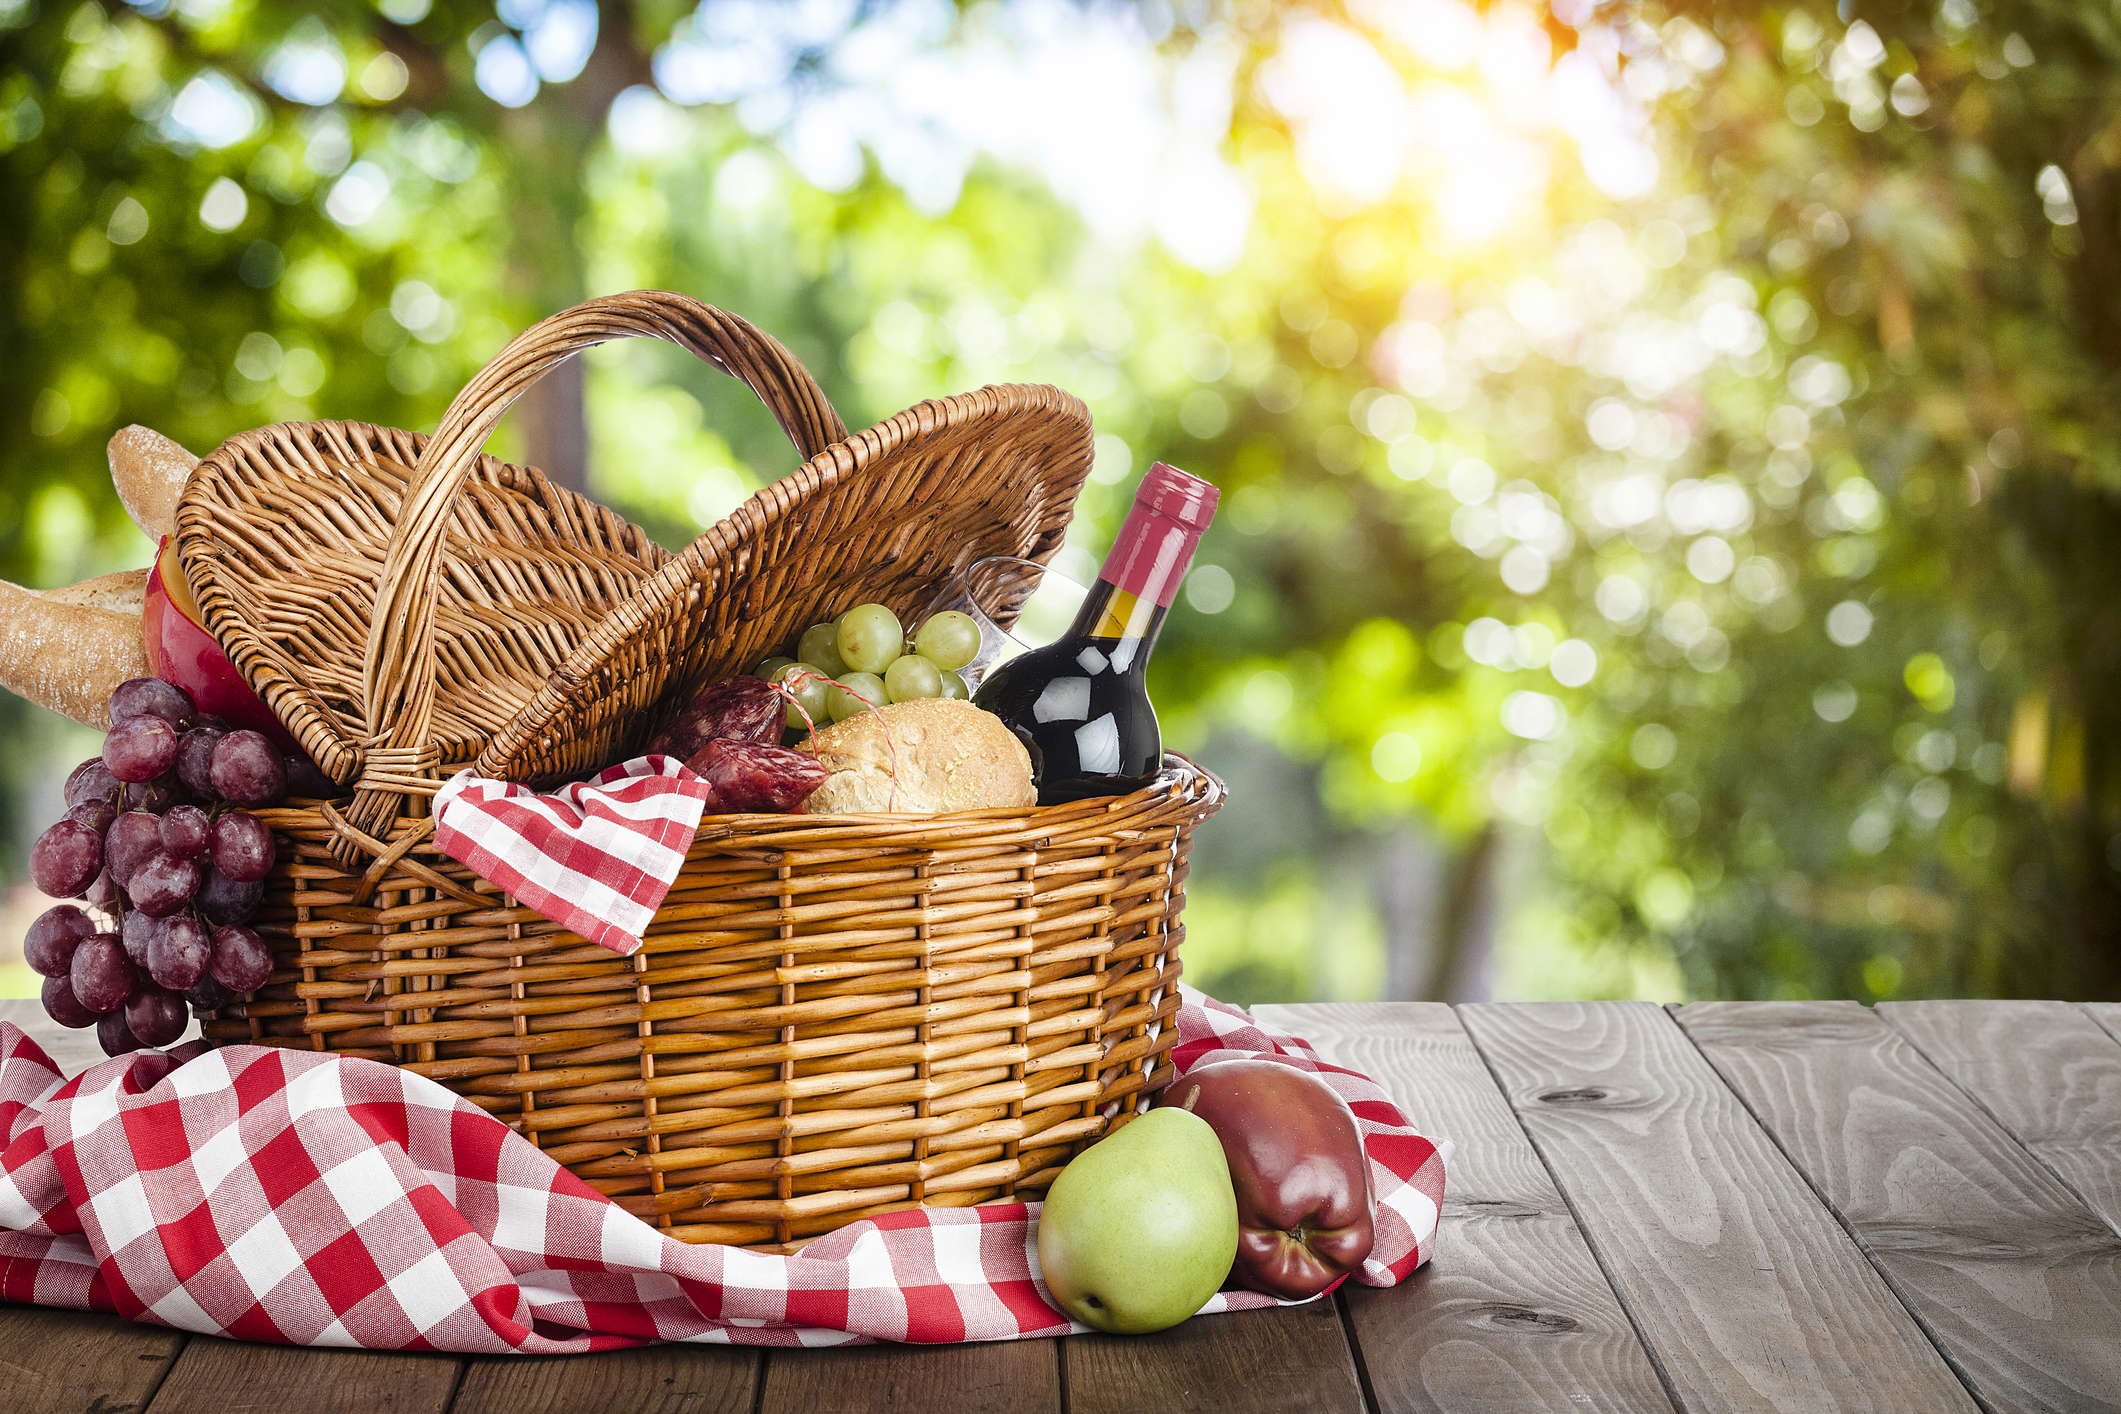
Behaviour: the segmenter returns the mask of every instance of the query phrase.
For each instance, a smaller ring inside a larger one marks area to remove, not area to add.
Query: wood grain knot
[[[1518,1220],[1542,1217],[1549,1210],[1536,1205],[1509,1199],[1480,1199],[1460,1200],[1446,1197],[1443,1210],[1446,1215],[1492,1220]]]
[[[1512,1303],[1486,1303],[1476,1308],[1478,1316],[1497,1326],[1514,1331],[1539,1334],[1560,1334],[1580,1330],[1580,1323],[1573,1318],[1554,1312],[1545,1312]]]
[[[1610,1093],[1602,1087],[1587,1086],[1559,1088],[1542,1092],[1536,1097],[1541,1103],[1559,1105],[1591,1104],[1605,1101]]]
[[[1901,1223],[1863,1222],[1856,1225],[1863,1240],[1875,1250],[1920,1255],[1946,1253],[1969,1262],[2036,1263],[2059,1265],[2066,1263],[2111,1264],[2121,1259],[2121,1240],[2087,1213],[2078,1221],[2075,1215],[2056,1214],[2022,1221],[2008,1236],[1985,1227],[1945,1223],[1927,1227]]]

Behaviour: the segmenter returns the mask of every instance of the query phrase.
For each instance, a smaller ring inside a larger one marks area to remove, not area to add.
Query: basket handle
[[[805,461],[849,434],[812,375],[783,345],[744,319],[679,293],[636,291],[593,299],[545,319],[517,336],[454,398],[418,460],[382,567],[364,660],[362,684],[370,731],[353,800],[345,815],[349,823],[379,839],[400,810],[397,798],[435,777],[431,730],[435,693],[434,616],[447,522],[459,490],[505,412],[537,379],[578,352],[619,337],[663,337],[743,382],[762,400]]]

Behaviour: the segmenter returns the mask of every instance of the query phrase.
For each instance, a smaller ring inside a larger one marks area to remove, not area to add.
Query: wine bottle
[[[1000,717],[1027,746],[1041,805],[1127,792],[1153,781],[1163,763],[1160,732],[1146,686],[1146,666],[1177,590],[1216,507],[1219,492],[1212,484],[1159,462],[1146,475],[1097,580],[1067,633],[1051,644],[1001,664],[986,677],[975,697],[976,704]]]

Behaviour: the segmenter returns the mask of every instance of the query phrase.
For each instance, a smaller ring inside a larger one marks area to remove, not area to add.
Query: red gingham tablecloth
[[[877,1340],[940,1342],[1055,1336],[1076,1328],[1050,1304],[1036,1269],[1036,1203],[903,1211],[836,1230],[789,1257],[675,1242],[597,1193],[500,1122],[433,1082],[387,1064],[316,1052],[234,1045],[182,1062],[152,1051],[106,1061],[67,1079],[20,1028],[0,1026],[0,1300],[104,1311],[191,1331],[302,1345],[529,1354],[581,1352],[663,1340],[805,1347]],[[1305,1042],[1270,1034],[1241,1012],[1189,991],[1178,1017],[1177,1066],[1262,1054],[1319,1074],[1353,1106],[1372,1165],[1378,1239],[1359,1281],[1390,1287],[1429,1258],[1436,1231],[1447,1149],[1420,1135],[1367,1077],[1321,1062]],[[1235,1290],[1212,1297],[1203,1313],[1275,1305],[1264,1295]]]

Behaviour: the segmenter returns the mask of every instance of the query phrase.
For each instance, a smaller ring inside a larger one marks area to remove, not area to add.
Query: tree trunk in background
[[[1501,829],[1490,819],[1453,863],[1436,930],[1438,945],[1427,985],[1426,1000],[1458,1001],[1488,1000],[1491,989],[1488,975],[1500,913],[1496,884],[1503,839]]]
[[[1386,944],[1385,1000],[1485,1000],[1492,990],[1489,973],[1499,916],[1498,871],[1503,842],[1500,830],[1492,821],[1481,829],[1454,857],[1409,829],[1393,834],[1377,848],[1372,864],[1374,891]]]
[[[573,113],[556,105],[549,108],[533,105],[510,115],[511,143],[524,156],[509,164],[507,183],[514,230],[508,266],[508,284],[513,301],[533,323],[580,302],[587,293],[577,230],[584,211],[580,191],[588,145]],[[588,486],[588,441],[583,368],[579,355],[549,371],[522,396],[511,413],[522,436],[525,461],[565,488],[586,493]]]
[[[601,141],[613,102],[629,85],[653,83],[650,55],[638,38],[631,3],[602,4],[596,43],[582,72],[567,84],[546,88],[532,104],[505,117],[504,126],[514,157],[505,167],[515,236],[508,256],[511,295],[538,320],[582,301],[590,294],[580,238],[587,213],[587,167]],[[524,437],[526,460],[560,485],[586,494],[589,488],[589,453],[584,370],[579,355],[547,373],[517,404],[515,414]]]
[[[1444,917],[1437,931],[1443,942],[1429,992],[1438,1001],[1490,1001],[1495,991],[1495,934],[1502,923],[1502,883],[1510,841],[1495,820],[1488,820],[1451,872],[1451,889],[1444,897]]]
[[[589,450],[583,363],[577,355],[550,371],[518,401],[512,415],[517,419],[524,439],[526,461],[563,487],[586,494]]]
[[[1438,921],[1437,900],[1445,867],[1445,852],[1434,836],[1425,837],[1410,828],[1400,829],[1381,841],[1371,856],[1373,891],[1385,941],[1386,963],[1382,997],[1393,1002],[1428,998],[1439,948],[1436,933]]]

